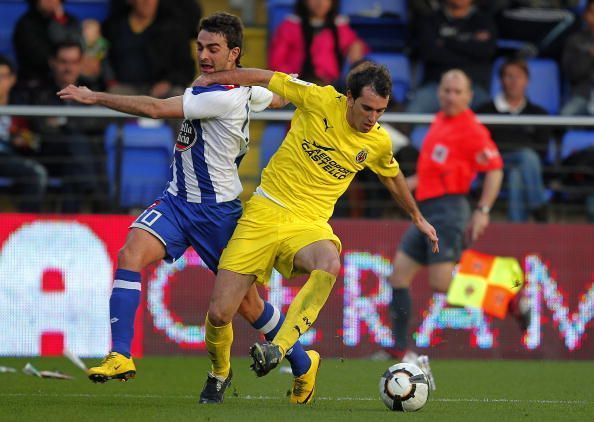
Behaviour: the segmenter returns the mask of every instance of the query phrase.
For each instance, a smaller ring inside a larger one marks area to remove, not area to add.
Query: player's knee
[[[223,326],[227,324],[232,320],[233,316],[233,312],[226,309],[220,304],[211,301],[208,312],[208,319],[211,325],[218,327]]]
[[[451,277],[446,279],[440,279],[430,280],[429,284],[432,289],[433,290],[438,293],[447,293],[451,281]]]
[[[126,245],[118,251],[118,267],[123,268],[129,269],[134,271],[138,271],[142,270],[142,258],[138,252],[138,251]]]
[[[319,261],[316,266],[316,269],[324,271],[331,274],[335,276],[339,275],[341,265],[339,257],[332,257]]]
[[[396,272],[392,272],[392,274],[388,277],[388,281],[393,288],[406,288],[410,287],[411,282],[403,277],[399,274]]]

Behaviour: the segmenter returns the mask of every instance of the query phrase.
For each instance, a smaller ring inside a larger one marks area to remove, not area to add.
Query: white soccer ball
[[[420,410],[426,403],[429,397],[429,383],[427,377],[420,368],[413,364],[407,363],[399,363],[388,368],[379,381],[379,388],[380,396],[384,403],[390,410],[397,411],[410,412]]]

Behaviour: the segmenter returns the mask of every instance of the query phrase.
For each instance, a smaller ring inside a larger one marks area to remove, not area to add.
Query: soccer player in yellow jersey
[[[365,62],[348,75],[346,97],[330,86],[321,87],[282,73],[258,69],[240,69],[203,75],[194,84],[205,86],[213,83],[263,86],[293,103],[297,108],[291,122],[291,127],[280,148],[263,171],[261,184],[249,201],[234,233],[222,255],[206,319],[206,342],[215,375],[225,377],[229,375],[232,334],[231,321],[246,293],[254,282],[266,284],[274,267],[286,278],[305,273],[309,278],[289,307],[285,321],[272,342],[252,346],[250,353],[254,361],[252,367],[258,376],[264,376],[281,361],[288,350],[314,322],[330,293],[339,272],[341,243],[328,223],[337,200],[347,188],[356,173],[366,167],[375,172],[397,202],[410,216],[416,225],[432,242],[434,251],[438,251],[438,240],[434,228],[424,219],[406,185],[405,179],[393,157],[389,135],[377,122],[387,107],[391,90],[391,78],[385,67]],[[297,403],[306,403],[312,400],[319,357],[295,388],[292,395]]]

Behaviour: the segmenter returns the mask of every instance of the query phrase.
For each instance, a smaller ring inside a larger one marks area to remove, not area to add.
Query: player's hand
[[[91,90],[84,86],[77,87],[71,84],[57,93],[61,100],[70,100],[78,102],[82,104],[86,104],[91,105],[96,104],[95,93]]]
[[[482,235],[489,224],[490,220],[489,215],[478,210],[475,210],[466,231],[466,241],[468,245],[474,242]]]
[[[432,242],[432,249],[433,253],[439,253],[439,247],[437,234],[435,228],[421,216],[421,217],[417,219],[414,223],[421,232],[426,235],[428,239]]]

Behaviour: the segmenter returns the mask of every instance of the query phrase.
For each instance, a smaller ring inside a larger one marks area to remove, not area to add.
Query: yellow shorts
[[[258,283],[267,284],[274,266],[285,278],[289,279],[300,273],[293,266],[294,256],[302,248],[317,241],[324,240],[332,240],[340,253],[342,247],[339,238],[334,234],[330,225],[324,220],[306,221],[268,199],[254,194],[246,205],[243,215],[240,219],[231,239],[222,254],[218,268],[227,270],[242,274],[256,275]]]

